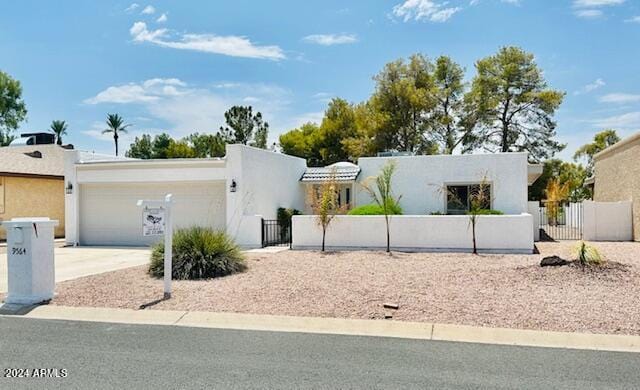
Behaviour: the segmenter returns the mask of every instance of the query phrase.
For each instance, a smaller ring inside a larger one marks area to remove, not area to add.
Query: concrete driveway
[[[146,264],[149,262],[150,252],[149,248],[125,248],[103,247],[56,247],[55,252],[55,264],[56,282],[79,278],[85,276]],[[0,292],[7,292],[7,268],[6,247],[0,247]]]

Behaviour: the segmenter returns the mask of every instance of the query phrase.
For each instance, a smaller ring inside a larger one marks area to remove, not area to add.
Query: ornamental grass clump
[[[184,229],[179,229],[174,232],[172,247],[172,278],[180,280],[214,278],[228,275],[246,270],[247,266],[244,261],[244,257],[240,249],[232,239],[224,232],[202,227],[193,227]],[[164,273],[164,242],[159,242],[152,247],[151,262],[148,272],[155,277],[162,277]]]
[[[598,250],[593,246],[590,245],[583,241],[577,243],[575,249],[575,253],[577,260],[580,264],[584,266],[589,265],[601,265],[605,262]]]

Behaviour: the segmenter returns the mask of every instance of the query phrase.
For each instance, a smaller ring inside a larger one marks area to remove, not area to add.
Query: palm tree
[[[106,121],[108,128],[102,131],[102,135],[103,134],[113,133],[113,136],[115,144],[115,155],[118,156],[118,139],[120,133],[127,133],[126,127],[132,126],[129,124],[124,124],[123,118],[118,114],[109,114]]]
[[[56,137],[56,141],[57,145],[62,145],[62,135],[66,135],[67,133],[67,129],[68,127],[65,121],[58,120],[54,120],[51,124],[50,129],[55,135]]]

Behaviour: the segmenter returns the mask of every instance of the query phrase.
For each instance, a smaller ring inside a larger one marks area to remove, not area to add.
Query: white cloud
[[[132,12],[138,8],[139,8],[140,5],[136,3],[131,3],[125,10],[125,12],[129,13]]]
[[[358,41],[356,34],[314,34],[306,36],[302,39],[307,42],[314,43],[326,46],[355,43]]]
[[[150,5],[148,5],[142,10],[141,14],[147,14],[149,15],[155,13],[155,11],[156,11],[154,7]]]
[[[640,23],[640,16],[635,16],[629,19],[625,20],[627,22],[636,23]]]
[[[394,16],[401,18],[405,23],[411,20],[420,21],[445,22],[456,13],[463,9],[459,7],[447,7],[448,2],[441,2],[430,0],[407,0],[402,3],[395,5],[392,11]]]
[[[196,131],[205,132],[215,132],[224,122],[224,112],[234,105],[252,105],[256,111],[260,111],[271,127],[271,140],[275,140],[280,133],[298,125],[300,118],[298,114],[291,112],[291,91],[274,84],[225,82],[207,86],[193,86],[175,78],[157,78],[147,80],[108,87],[93,97],[85,100],[86,104],[121,104],[123,113],[131,112],[130,117],[140,116],[161,122],[160,126],[175,137],[181,137]],[[89,135],[101,138],[101,134],[94,132]]]
[[[577,91],[574,92],[574,95],[578,95],[585,94],[589,93],[606,85],[605,81],[600,78],[598,78],[592,83],[586,85],[581,89]]]
[[[157,23],[163,23],[167,21],[168,19],[167,15],[166,13],[162,13],[156,20]]]
[[[594,120],[592,122],[596,127],[601,128],[628,129],[640,129],[640,111],[627,113]]]
[[[181,90],[187,85],[179,80],[174,78],[166,79],[157,78],[147,80],[141,83],[131,83],[115,86],[111,86],[100,92],[96,96],[84,100],[84,103],[93,105],[103,103],[115,103],[119,104],[136,103],[146,103],[158,101],[163,97],[176,96],[186,92]]]
[[[594,19],[599,18],[603,16],[603,12],[601,10],[595,9],[585,9],[583,10],[576,10],[574,13],[577,17],[585,19]]]
[[[574,0],[573,3],[574,7],[581,8],[589,8],[596,7],[611,6],[623,4],[626,0]]]
[[[600,102],[621,104],[632,103],[640,102],[640,94],[615,93],[611,93],[603,96],[599,99]]]
[[[181,34],[175,39],[168,38],[168,30],[164,29],[152,30],[148,29],[146,23],[138,21],[134,23],[130,30],[133,41],[138,43],[147,42],[163,47],[185,50],[188,50],[219,54],[236,57],[278,60],[286,58],[285,54],[281,48],[275,45],[265,46],[258,46],[251,42],[248,38],[241,36],[220,36],[212,34]]]

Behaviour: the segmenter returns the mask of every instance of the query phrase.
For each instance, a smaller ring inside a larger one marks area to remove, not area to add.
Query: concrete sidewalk
[[[369,320],[261,315],[228,313],[148,310],[72,307],[46,305],[37,307],[24,316],[30,318],[118,323],[164,325],[226,329],[349,335],[386,337],[506,345],[627,352],[640,353],[640,336],[573,333],[465,326],[457,325],[377,320]]]
[[[79,278],[85,276],[146,264],[149,262],[150,250],[145,248],[87,247],[55,247],[55,277],[57,282]],[[6,250],[0,253],[0,292],[7,292],[7,265]]]

